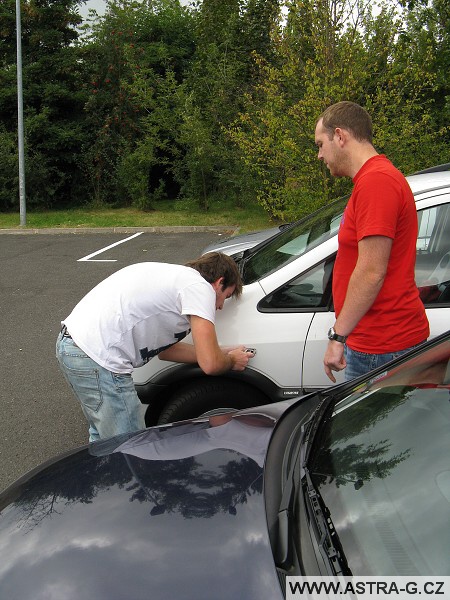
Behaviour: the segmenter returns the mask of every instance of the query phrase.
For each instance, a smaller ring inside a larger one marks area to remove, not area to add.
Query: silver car
[[[233,372],[217,377],[207,377],[197,366],[168,363],[155,358],[133,374],[142,403],[148,404],[147,423],[167,422],[196,416],[207,410],[218,407],[242,407],[285,399],[329,386],[330,382],[324,373],[323,358],[327,342],[327,332],[335,320],[331,286],[331,278],[338,245],[337,233],[347,198],[342,198],[280,231],[251,249],[239,252],[237,258],[244,282],[243,294],[238,301],[229,300],[217,315],[216,326],[219,342],[224,345],[243,344],[257,350],[246,371],[237,374]],[[427,312],[432,337],[447,331],[450,321],[450,172],[447,166],[433,172],[425,172],[407,177],[416,201],[419,225],[417,244],[416,281]],[[344,379],[342,371],[338,376],[338,383]]]

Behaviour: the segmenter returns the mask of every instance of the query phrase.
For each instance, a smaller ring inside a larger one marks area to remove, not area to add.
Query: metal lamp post
[[[25,187],[25,170],[24,147],[23,107],[23,92],[22,69],[21,29],[21,17],[20,0],[16,0],[16,24],[17,46],[17,86],[18,108],[18,141],[19,163],[19,186],[20,208],[20,226],[26,226],[26,210]]]

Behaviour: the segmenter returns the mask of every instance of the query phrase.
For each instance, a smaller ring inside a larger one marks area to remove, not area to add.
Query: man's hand
[[[344,345],[340,342],[330,340],[328,344],[326,352],[324,358],[324,364],[325,372],[329,379],[334,383],[336,383],[336,379],[331,371],[339,371],[343,370],[346,366],[346,362],[344,354]]]
[[[251,352],[246,352],[245,346],[241,346],[237,348],[228,352],[228,357],[229,355],[233,362],[232,370],[239,371],[243,371],[246,367],[250,358],[253,358],[254,354]]]
[[[383,236],[367,236],[358,242],[358,257],[356,265],[350,278],[344,303],[335,322],[334,328],[339,334],[348,336],[373,304],[383,284],[387,270],[393,239]],[[329,379],[335,384],[336,380],[331,371],[342,371],[346,366],[346,361],[344,355],[344,345],[336,341],[329,341],[324,358],[324,368]]]
[[[230,370],[240,371],[244,370],[253,354],[245,352],[245,346],[230,347],[226,349],[219,346],[217,340],[214,324],[207,320],[197,316],[192,315],[190,318],[192,335],[196,355],[196,359],[201,369],[208,375],[219,375]]]

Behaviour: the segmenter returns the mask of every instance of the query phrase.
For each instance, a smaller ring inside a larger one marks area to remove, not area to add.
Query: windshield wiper
[[[352,574],[350,570],[338,535],[333,523],[329,510],[325,505],[321,496],[313,484],[307,467],[303,465],[303,475],[302,480],[304,487],[304,496],[307,506],[309,517],[316,537],[320,552],[324,560],[330,575],[341,575],[346,576]]]
[[[329,412],[332,399],[326,397],[319,405],[310,420],[305,424],[301,454],[301,480],[303,488],[305,501],[311,525],[316,537],[320,552],[324,560],[330,575],[351,575],[345,555],[337,532],[334,526],[329,509],[324,503],[321,495],[313,484],[308,466],[309,455],[318,429],[324,425],[324,417]]]
[[[301,435],[294,441],[295,445],[293,452],[294,458],[287,477],[278,513],[278,536],[275,557],[276,565],[286,570],[293,566],[292,553],[292,548],[294,513],[294,503],[300,482],[304,487],[304,497],[311,523],[314,530],[320,551],[325,560],[329,573],[335,575],[351,575],[343,549],[331,518],[330,513],[312,482],[307,465],[308,456],[317,430],[330,406],[331,398],[324,397],[310,418],[301,427]]]
[[[278,512],[278,520],[277,541],[274,552],[274,556],[276,565],[281,568],[287,570],[293,565],[292,554],[293,519],[294,509],[294,501],[296,497],[297,483],[299,483],[300,466],[299,462],[300,456],[300,447],[303,435],[303,428],[300,430],[301,434],[290,443],[295,446],[291,452],[291,454],[294,458],[288,473],[281,500]],[[290,451],[292,449],[287,449],[286,452]]]
[[[292,555],[292,547],[294,516],[294,503],[300,482],[301,467],[304,456],[304,448],[308,445],[310,438],[310,433],[316,420],[321,421],[324,404],[328,407],[329,399],[325,398],[320,403],[311,416],[303,425],[299,424],[291,440],[290,447],[285,450],[290,453],[293,458],[287,476],[278,512],[278,529],[277,542],[274,553],[277,566],[286,570],[293,566]]]

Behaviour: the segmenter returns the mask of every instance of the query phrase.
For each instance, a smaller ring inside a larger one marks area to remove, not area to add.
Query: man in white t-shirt
[[[98,284],[77,304],[71,313],[62,323],[62,328],[57,340],[56,353],[62,372],[75,394],[89,423],[89,440],[93,441],[144,428],[143,410],[130,373],[157,355],[160,359],[185,363],[197,363],[207,375],[217,375],[230,370],[243,371],[252,355],[242,346],[231,348],[221,348],[218,343],[215,328],[215,311],[222,309],[225,299],[241,295],[242,282],[234,259],[220,253],[209,253],[183,266],[163,263],[139,263],[123,268]],[[181,342],[191,331],[193,344]]]

